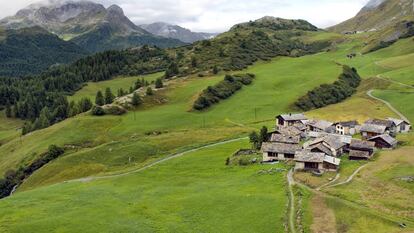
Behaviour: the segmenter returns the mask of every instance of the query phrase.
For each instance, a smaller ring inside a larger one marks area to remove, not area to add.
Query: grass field
[[[17,194],[0,202],[0,232],[28,232],[35,228],[37,232],[49,232],[53,231],[66,232],[107,232],[109,228],[111,232],[283,232],[285,211],[287,199],[285,188],[284,172],[271,175],[258,175],[257,171],[281,165],[255,165],[247,167],[228,167],[224,165],[226,158],[239,148],[249,146],[245,140],[198,151],[156,166],[142,172],[112,179],[87,182],[64,183]]]
[[[68,101],[73,100],[77,101],[83,97],[87,97],[94,101],[97,92],[101,90],[104,94],[105,89],[109,87],[115,96],[117,94],[117,90],[121,88],[125,91],[129,91],[129,88],[134,85],[137,79],[145,78],[149,82],[153,81],[158,78],[162,77],[163,73],[154,73],[154,74],[142,76],[124,77],[118,77],[114,79],[100,82],[88,82],[80,91],[76,92],[74,96],[69,96]]]
[[[355,119],[362,122],[368,118],[383,118],[396,115],[382,103],[368,97],[365,92],[375,88],[374,95],[386,99],[414,121],[414,109],[409,108],[413,99],[407,90],[396,84],[373,77],[380,74],[395,81],[403,82],[410,81],[407,71],[411,64],[394,66],[404,57],[414,53],[413,41],[409,39],[402,40],[388,48],[350,60],[345,56],[362,48],[358,36],[351,36],[331,51],[297,58],[280,57],[267,62],[258,62],[242,72],[256,73],[255,81],[231,97],[203,112],[191,111],[191,105],[201,90],[223,79],[223,75],[202,78],[196,77],[174,80],[164,89],[156,93],[156,97],[162,98],[166,102],[155,104],[148,99],[141,107],[122,116],[93,117],[88,114],[82,114],[45,129],[28,134],[20,139],[12,135],[0,149],[0,175],[10,168],[16,168],[37,158],[51,144],[76,147],[35,173],[21,185],[14,196],[0,201],[0,231],[6,229],[12,232],[26,232],[34,226],[42,232],[56,231],[73,232],[84,230],[86,225],[91,232],[111,228],[111,231],[174,232],[283,232],[284,228],[287,199],[286,195],[284,173],[260,176],[255,173],[264,167],[260,166],[226,168],[224,164],[226,157],[241,147],[250,147],[246,142],[233,143],[193,153],[139,173],[117,178],[81,183],[60,183],[66,180],[131,170],[148,164],[169,154],[216,141],[243,136],[263,125],[273,127],[275,114],[294,111],[292,104],[297,98],[318,85],[335,81],[342,70],[337,63],[348,64],[357,68],[364,80],[356,94],[344,102],[308,112],[309,116],[335,121]],[[404,183],[394,182],[396,176],[409,175],[410,167],[401,167],[400,161],[391,159],[383,163],[391,165],[375,173],[365,174],[375,177],[366,181],[359,177],[349,185],[328,190],[333,194],[348,200],[362,199],[361,203],[379,211],[383,209],[390,215],[405,216],[400,207],[412,194],[412,189]],[[338,232],[400,232],[394,224],[336,200],[306,194],[300,199],[303,229],[310,229],[315,220],[329,218]],[[89,84],[69,99],[77,100],[85,96],[94,99],[96,92],[110,86],[113,92],[121,87],[127,90],[138,77],[130,77]],[[373,189],[374,195],[380,195],[374,187],[380,179],[402,193],[390,206],[365,192],[364,188]],[[342,181],[361,164],[343,160]],[[328,215],[316,216],[314,207],[319,203],[329,210]],[[382,159],[388,157],[381,154],[378,159],[370,164],[373,171],[382,164]],[[336,35],[316,34],[311,40],[323,40]],[[407,154],[412,154],[412,146],[400,149]],[[157,79],[160,73],[143,77],[149,80]],[[316,186],[326,181],[329,177],[323,177]],[[413,137],[403,136],[409,141]],[[356,218],[350,218],[354,212]]]
[[[23,121],[16,119],[7,118],[5,114],[5,111],[0,111],[0,146],[15,138],[17,138],[21,134],[19,129],[23,126]]]

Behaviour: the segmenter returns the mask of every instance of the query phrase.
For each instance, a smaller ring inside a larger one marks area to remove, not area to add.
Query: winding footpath
[[[290,232],[292,233],[296,233],[295,224],[294,225],[295,219],[295,214],[294,216],[295,210],[295,199],[292,186],[296,184],[295,183],[293,176],[293,172],[294,174],[293,168],[288,172],[287,176],[289,195],[289,214],[288,216],[289,220],[289,224]]]
[[[377,97],[373,96],[372,93],[375,90],[369,90],[366,94],[370,97],[383,103],[395,113],[402,119],[408,122],[409,122],[408,118],[405,116],[395,108],[387,101]]]
[[[363,165],[354,171],[351,175],[351,176],[348,177],[348,179],[342,182],[341,182],[334,184],[329,184],[333,182],[328,183],[325,187],[329,188],[330,187],[334,187],[350,183],[353,179],[367,164],[366,164],[364,165]],[[318,190],[321,188],[317,189]],[[338,174],[339,176],[339,173]]]
[[[137,169],[126,172],[116,174],[112,175],[100,176],[95,176],[77,179],[72,180],[64,181],[64,183],[73,182],[87,182],[95,180],[107,179],[121,177],[140,172],[159,164],[163,163],[172,159],[180,157],[184,155],[204,149],[230,143],[247,139],[247,137],[241,137],[243,138],[239,138],[227,140],[215,143],[202,146],[182,152],[174,154],[172,154],[162,159],[156,161]]]

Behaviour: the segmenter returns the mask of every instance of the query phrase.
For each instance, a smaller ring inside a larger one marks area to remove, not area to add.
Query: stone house
[[[283,143],[277,142],[264,142],[262,145],[261,150],[263,154],[263,161],[265,162],[278,161],[289,160],[293,160],[296,152],[301,150],[302,146],[298,144]]]
[[[298,113],[294,114],[290,113],[289,114],[285,114],[279,115],[276,117],[276,125],[280,127],[283,127],[292,126],[296,124],[303,124],[303,122],[301,121],[307,120],[306,116],[302,113]]]
[[[366,160],[371,158],[374,153],[375,146],[375,142],[366,141],[354,139],[351,142],[349,149],[349,159],[352,160]]]
[[[372,124],[368,124],[366,123],[362,125],[360,131],[363,138],[366,139],[380,135],[384,134],[388,131],[386,131],[386,126],[382,125]]]
[[[387,134],[382,134],[384,135],[379,135],[368,139],[368,141],[373,142],[375,142],[375,147],[382,149],[385,148],[391,149],[396,147],[398,143],[398,141],[389,135]]]
[[[411,129],[411,127],[410,122],[406,121],[406,120],[391,118],[387,118],[387,120],[392,121],[395,125],[396,129],[396,133],[406,133],[410,131]]]
[[[353,135],[357,133],[359,131],[357,130],[358,122],[356,121],[347,121],[343,122],[338,122],[334,124],[335,126],[335,132],[340,135]]]
[[[331,136],[323,136],[325,137],[318,138],[312,141],[308,142],[305,146],[306,149],[312,152],[316,152],[323,153],[329,156],[338,157],[339,157],[344,153],[344,149],[346,145],[347,144],[343,143],[339,137]]]

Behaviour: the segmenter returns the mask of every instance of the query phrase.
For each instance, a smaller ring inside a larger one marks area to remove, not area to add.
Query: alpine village
[[[120,0],[21,0],[2,2],[0,17],[0,233],[99,232],[314,233],[414,233],[414,53],[414,0],[404,0],[225,1]]]

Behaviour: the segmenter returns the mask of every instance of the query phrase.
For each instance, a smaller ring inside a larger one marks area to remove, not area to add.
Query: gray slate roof
[[[337,166],[339,166],[341,160],[335,157],[330,156],[326,155],[325,154],[324,161],[325,162],[331,164],[333,164]]]
[[[309,147],[310,146],[325,142],[327,144],[331,147],[336,150],[341,148],[346,145],[343,143],[339,137],[331,136],[327,135],[320,138],[318,138],[313,141],[309,143]]]
[[[392,121],[396,126],[400,125],[400,124],[405,122],[406,124],[410,124],[410,122],[405,121],[405,120],[393,118],[387,118],[387,120]]]
[[[317,128],[322,130],[326,130],[329,127],[333,125],[333,123],[328,121],[322,120],[310,120],[306,122],[306,125],[313,126],[311,127]]]
[[[301,150],[303,151],[298,151],[295,155],[295,161],[304,162],[312,162],[321,163],[324,161],[325,155],[324,153],[318,153],[312,152],[305,150]]]
[[[302,134],[302,131],[297,128],[298,127],[292,126],[288,126],[286,127],[280,127],[278,130],[279,133],[286,136],[298,136]]]
[[[375,142],[366,141],[354,139],[352,139],[350,146],[351,149],[363,149],[361,150],[368,149],[374,149],[375,145]]]
[[[270,141],[273,142],[287,143],[294,144],[299,144],[300,140],[300,137],[298,136],[291,136],[279,134],[273,133],[275,134],[272,134]]]
[[[372,124],[370,124],[367,123],[362,125],[360,131],[363,132],[369,132],[381,134],[385,133],[386,129],[386,126],[382,125]]]
[[[299,151],[303,148],[300,145],[296,144],[279,143],[275,142],[266,142],[262,144],[261,150],[264,152],[270,152],[288,154],[294,154],[297,152],[295,151]]]
[[[298,113],[294,114],[282,114],[276,117],[281,117],[283,119],[287,121],[294,121],[305,120],[307,119],[305,115],[302,113]]]
[[[338,138],[341,142],[346,144],[350,144],[352,139],[352,136],[345,135],[333,134],[328,133],[324,132],[310,132],[309,131],[308,136],[312,138],[317,138],[327,136],[334,137]]]
[[[340,125],[346,127],[351,127],[351,128],[356,126],[357,124],[358,126],[358,122],[356,121],[346,121],[342,122],[338,122],[334,124]]]
[[[351,150],[350,151],[349,156],[352,157],[365,158],[369,158],[370,156],[369,152],[367,151]]]
[[[393,146],[397,145],[398,141],[389,135],[387,134],[382,134],[384,135],[379,135],[371,138],[367,140],[370,141],[374,141],[376,139],[380,138],[390,145]]]
[[[386,126],[384,127],[389,128],[393,126],[394,124],[394,122],[389,120],[374,119],[370,119],[366,121],[365,124],[379,125]]]

